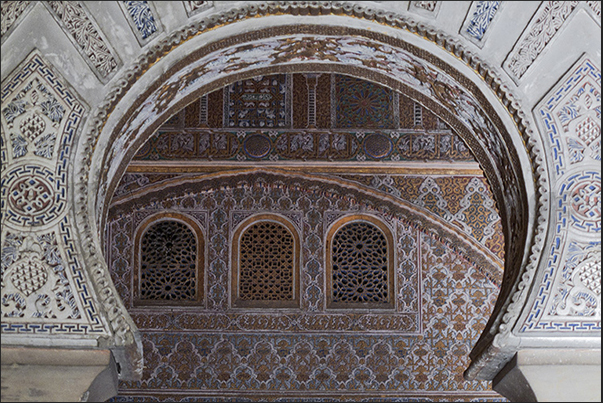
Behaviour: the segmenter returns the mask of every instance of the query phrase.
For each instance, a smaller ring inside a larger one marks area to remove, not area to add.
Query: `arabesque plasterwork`
[[[305,57],[337,67],[338,63],[366,63],[361,67],[338,72],[360,76],[365,74],[386,85],[412,88],[410,95],[449,120],[463,137],[484,167],[497,202],[504,207],[501,216],[508,246],[506,256],[519,269],[506,271],[501,294],[509,296],[496,313],[493,334],[499,335],[496,346],[482,355],[486,361],[498,354],[497,348],[505,344],[525,302],[534,276],[546,265],[549,294],[540,311],[554,318],[572,316],[570,323],[582,323],[593,317],[592,325],[572,327],[571,332],[600,332],[600,288],[596,287],[598,272],[600,276],[600,217],[600,94],[597,113],[597,94],[600,90],[600,78],[570,88],[572,93],[562,94],[564,101],[552,119],[560,133],[576,133],[550,142],[544,148],[520,102],[495,68],[486,64],[460,41],[421,23],[371,5],[333,2],[267,2],[237,7],[191,20],[189,25],[161,38],[123,71],[111,70],[106,75],[117,74],[102,103],[91,113],[78,117],[87,121],[85,128],[78,121],[74,123],[81,131],[69,145],[79,148],[68,178],[56,159],[65,144],[59,129],[57,138],[52,137],[58,123],[52,119],[61,109],[45,115],[41,110],[19,123],[18,129],[9,131],[5,113],[5,91],[3,87],[2,156],[2,178],[17,193],[2,193],[3,217],[14,226],[35,224],[39,229],[39,236],[54,236],[62,261],[67,263],[71,249],[78,260],[71,265],[87,271],[95,290],[106,291],[105,304],[116,316],[127,315],[117,300],[110,297],[112,288],[102,258],[95,226],[103,221],[110,196],[126,166],[120,160],[124,150],[140,146],[145,138],[183,104],[177,104],[172,98],[181,96],[184,103],[205,92],[253,75],[255,56],[261,56],[274,63],[259,74],[277,73],[279,63],[303,63]],[[197,69],[183,69],[180,76],[176,72],[155,94],[147,93],[124,117],[116,132],[124,128],[140,135],[129,139],[117,138],[116,147],[103,156],[96,144],[105,145],[116,125],[107,118],[124,110],[119,102],[155,62],[161,65],[164,56],[212,30],[253,17],[271,16],[276,14],[349,16],[415,33],[461,59],[484,80],[483,87],[494,92],[506,108],[526,146],[527,158],[519,161],[512,155],[496,161],[486,155],[503,155],[512,141],[506,142],[503,123],[487,121],[496,111],[486,100],[472,95],[473,84],[462,79],[462,74],[434,62],[435,56],[416,57],[383,36],[357,31],[358,38],[341,40],[326,29],[318,34],[284,29],[262,34],[237,37],[249,45],[259,45],[238,63],[234,59],[245,54],[243,49],[220,42],[185,61]],[[11,287],[29,297],[49,286],[53,273],[38,246],[24,248],[10,265],[18,264],[20,275],[10,275]],[[553,42],[574,11],[563,12],[560,19],[545,13],[550,2],[544,2],[522,37],[540,32],[540,22],[545,28],[557,24],[554,30],[542,29],[543,34],[533,42],[539,46],[514,74],[505,63],[502,68],[519,82],[526,71],[534,70],[538,55]],[[112,319],[122,344],[133,334],[126,320],[118,320]],[[600,2],[584,2],[575,7],[588,11],[600,25]],[[254,155],[262,155],[267,143],[256,136],[247,149]],[[389,149],[383,138],[374,137],[373,155],[386,155]],[[520,190],[533,185],[535,193],[530,212],[522,210],[528,204]],[[149,125],[146,129],[135,120],[125,121],[141,111],[150,112]],[[543,318],[536,315],[515,330],[526,333]],[[286,42],[285,36],[292,34],[308,47],[305,52]],[[568,219],[559,229],[547,223],[549,216]],[[534,48],[519,40],[508,57],[518,53],[521,47]],[[95,174],[102,164],[113,167],[99,178]],[[58,192],[47,198],[55,189],[63,189],[74,197],[66,199]],[[33,92],[26,90],[22,98],[33,106]],[[518,221],[530,222],[529,230],[511,222],[519,215]],[[41,102],[55,102],[45,93],[40,91]],[[497,133],[481,144],[475,137]],[[527,169],[525,178],[513,170],[521,166]],[[24,270],[23,259],[30,259],[32,270]],[[3,14],[3,42],[13,29],[4,30],[5,19]],[[557,2],[559,7],[569,7],[578,2]],[[60,95],[51,94],[55,101],[64,108]],[[548,228],[552,230],[551,243],[545,242]],[[202,7],[212,2],[186,2]],[[222,57],[214,66],[209,58],[216,56]],[[8,219],[7,210],[21,212]],[[533,114],[536,120],[542,120],[539,109]],[[543,155],[556,148],[561,154]],[[526,185],[516,180],[530,177]],[[537,328],[546,332],[553,328],[544,326]],[[33,183],[24,179],[33,174]],[[562,261],[567,270],[558,270]],[[219,73],[217,64],[227,69]],[[539,263],[542,253],[547,262]]]

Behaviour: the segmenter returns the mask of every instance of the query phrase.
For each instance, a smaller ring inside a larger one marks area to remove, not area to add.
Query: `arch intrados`
[[[489,152],[480,137],[473,131],[475,125],[462,123],[460,116],[445,108],[436,113],[460,134],[474,153],[492,187],[495,199],[499,207],[505,236],[506,263],[505,280],[490,322],[510,300],[511,291],[529,257],[532,264],[539,247],[532,248],[532,233],[537,227],[535,207],[540,200],[528,199],[527,195],[539,195],[548,191],[542,187],[539,162],[531,159],[534,153],[525,149],[524,142],[529,142],[530,149],[536,145],[527,130],[526,116],[512,96],[492,71],[480,64],[468,53],[466,62],[472,64],[455,68],[435,54],[416,48],[422,57],[428,56],[450,71],[456,71],[460,78],[457,84],[477,98],[480,109],[485,109],[485,116],[493,119],[496,127],[502,128],[493,138],[498,141],[496,153]],[[162,66],[162,59],[154,63],[149,57],[143,58],[144,68],[137,67],[125,73],[118,89],[110,94],[92,122],[93,128],[79,152],[84,154],[82,169],[78,178],[88,197],[75,201],[81,203],[88,200],[93,203],[79,206],[84,218],[92,226],[86,229],[88,239],[96,239],[98,232],[93,229],[104,222],[110,197],[129,160],[140,146],[153,134],[156,129],[174,113],[199,96],[244,78],[268,73],[299,72],[313,70],[311,62],[273,64],[268,68],[248,68],[213,79],[201,80],[202,75],[196,77],[195,87],[182,96],[167,95],[168,105],[160,113],[152,115],[145,126],[132,127],[126,126],[142,115],[144,105],[156,104],[149,93],[167,83],[169,72],[181,65],[189,65],[191,59],[182,60],[170,67]],[[347,70],[343,73],[372,81],[397,90],[429,108],[437,102],[394,76],[383,74],[364,66],[351,74]],[[344,27],[328,27],[343,35],[350,30],[369,39],[375,35],[412,46],[403,40],[368,30]],[[337,72],[344,64],[321,62],[320,67],[330,72]],[[151,86],[138,85],[138,78],[147,75],[152,81]],[[437,43],[443,39],[424,28],[430,40]],[[274,27],[265,30],[263,39],[268,40],[275,31]],[[282,27],[291,31],[300,30],[300,25]],[[215,49],[216,42],[205,45],[207,51]],[[445,49],[438,49],[450,59],[451,54]],[[152,73],[149,68],[153,63],[159,69]],[[464,54],[454,45],[451,52]],[[180,42],[186,46],[187,40],[180,38],[174,43]],[[182,36],[190,35],[187,30],[182,30]],[[162,48],[154,47],[152,53]],[[143,93],[139,98],[133,93]],[[498,98],[501,103],[491,101]]]
[[[438,110],[439,103],[415,90],[411,87],[392,78],[365,68],[353,66],[345,66],[333,64],[304,63],[284,66],[278,66],[267,68],[260,68],[230,75],[224,79],[215,81],[204,85],[185,97],[178,100],[146,129],[143,133],[136,136],[120,162],[120,166],[111,180],[107,179],[108,187],[103,200],[97,200],[105,212],[111,201],[112,195],[119,183],[121,177],[127,168],[128,164],[142,145],[172,116],[200,97],[204,95],[239,81],[263,75],[286,73],[338,73],[366,80],[392,89],[417,102],[432,111]],[[461,136],[478,160],[490,184],[496,184],[497,178],[490,175],[495,169],[494,164],[488,157],[487,153],[475,143],[475,137],[467,127],[457,119],[455,115],[446,110],[440,109],[437,115],[445,121]],[[504,210],[500,210],[503,224],[503,230],[507,233],[507,222]],[[504,197],[500,192],[494,196],[497,203]],[[110,168],[103,168],[102,174],[106,175]],[[498,186],[492,186],[493,193],[501,188]],[[104,223],[104,215],[98,218]],[[109,152],[104,156],[109,158]]]

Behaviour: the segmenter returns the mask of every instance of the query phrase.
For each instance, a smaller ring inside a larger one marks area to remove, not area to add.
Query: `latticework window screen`
[[[233,306],[241,308],[299,308],[299,275],[300,245],[298,232],[293,224],[283,217],[267,213],[251,217],[245,222],[240,225],[233,235],[232,268],[232,286]]]
[[[359,308],[390,307],[392,302],[391,294],[392,277],[392,255],[387,236],[378,226],[368,222],[359,220],[346,223],[338,228],[328,243],[330,260],[328,267],[329,284],[330,288],[329,306],[337,308]]]
[[[195,235],[185,224],[177,221],[160,221],[151,225],[142,236],[140,247],[140,299],[146,301],[194,301],[198,299],[197,290],[197,243]]]
[[[294,240],[292,235],[283,225],[273,222],[260,222],[252,225],[242,234],[240,242],[239,275],[239,296],[240,300],[259,301],[293,300],[294,272]]]

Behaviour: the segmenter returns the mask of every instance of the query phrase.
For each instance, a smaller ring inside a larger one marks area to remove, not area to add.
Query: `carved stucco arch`
[[[467,377],[493,376],[518,348],[507,340],[525,299],[540,258],[548,209],[548,186],[539,138],[532,134],[527,115],[493,68],[465,49],[461,38],[452,38],[402,16],[361,6],[327,2],[270,2],[230,10],[192,23],[154,45],[116,79],[114,87],[86,123],[74,163],[75,210],[85,258],[111,317],[117,345],[131,345],[136,335],[135,327],[115,294],[102,253],[99,231],[104,222],[110,197],[129,161],[136,151],[170,115],[201,95],[239,80],[261,74],[314,71],[339,72],[376,82],[399,91],[434,111],[461,135],[473,152],[485,172],[500,210],[506,242],[506,264],[503,285],[493,314],[472,355],[473,361]],[[300,40],[307,41],[296,53],[282,53],[286,45],[293,52]],[[315,16],[329,14],[330,19],[324,22]],[[254,21],[262,15],[262,30]],[[491,367],[482,375],[477,375],[484,366]]]

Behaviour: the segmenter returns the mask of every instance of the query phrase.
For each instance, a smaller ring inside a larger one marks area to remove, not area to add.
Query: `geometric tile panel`
[[[504,260],[504,238],[502,232],[502,226],[494,200],[488,184],[484,177],[474,176],[428,176],[393,174],[380,175],[362,174],[364,175],[338,175],[343,178],[361,183],[372,188],[379,190],[406,201],[418,207],[423,208],[440,217],[487,248],[500,260],[501,264]]]
[[[332,94],[333,99],[331,104],[335,105],[335,128],[395,129],[394,116],[394,111],[398,108],[394,103],[394,91],[368,81],[344,75],[335,74],[331,77],[334,80]]]
[[[234,128],[291,128],[291,85],[292,77],[288,74],[279,74],[281,75],[261,76],[241,81],[228,86],[225,91],[224,114],[225,127]]]
[[[6,172],[1,181],[1,208],[3,215],[3,221],[23,227],[33,227],[56,222],[66,210],[67,204],[66,186],[62,178],[56,179],[51,169],[34,165],[20,165]]]
[[[300,277],[301,312],[290,314],[291,323],[287,325],[280,321],[282,330],[291,332],[302,330],[312,332],[321,331],[324,323],[338,323],[341,331],[388,331],[395,329],[401,333],[413,333],[419,330],[418,316],[419,306],[408,298],[418,296],[417,254],[413,252],[414,248],[396,248],[397,258],[397,310],[379,316],[380,320],[371,313],[353,317],[346,313],[326,312],[324,284],[325,267],[323,242],[327,226],[342,216],[357,211],[334,189],[330,189],[328,199],[315,191],[299,188],[300,184],[279,182],[275,183],[260,177],[251,182],[247,179],[235,181],[232,189],[220,190],[213,185],[190,194],[154,202],[132,201],[135,205],[123,210],[117,207],[110,210],[106,236],[108,248],[106,254],[114,283],[127,307],[134,307],[131,286],[133,261],[131,255],[136,228],[149,216],[166,208],[186,214],[207,225],[204,232],[208,240],[208,257],[206,270],[206,298],[205,308],[217,313],[228,311],[229,251],[224,242],[232,237],[237,225],[258,211],[279,213],[304,231],[300,233],[303,260],[301,269],[305,274]],[[260,329],[269,330],[276,326],[273,316],[268,311],[262,314],[246,315],[236,312],[229,313],[229,319],[207,327],[227,330],[242,329]],[[396,226],[405,245],[416,245],[417,230],[397,218],[388,216],[381,219]],[[196,323],[207,323],[212,321],[207,310],[200,309],[182,318],[181,326],[188,328]],[[148,311],[141,320],[145,323],[152,315]],[[369,206],[368,210],[379,216],[383,215]],[[321,315],[307,315],[310,311]]]
[[[594,171],[584,171],[568,176],[563,185],[559,195],[564,207],[569,214],[570,224],[570,228],[575,229],[586,233],[601,234],[601,173]]]

